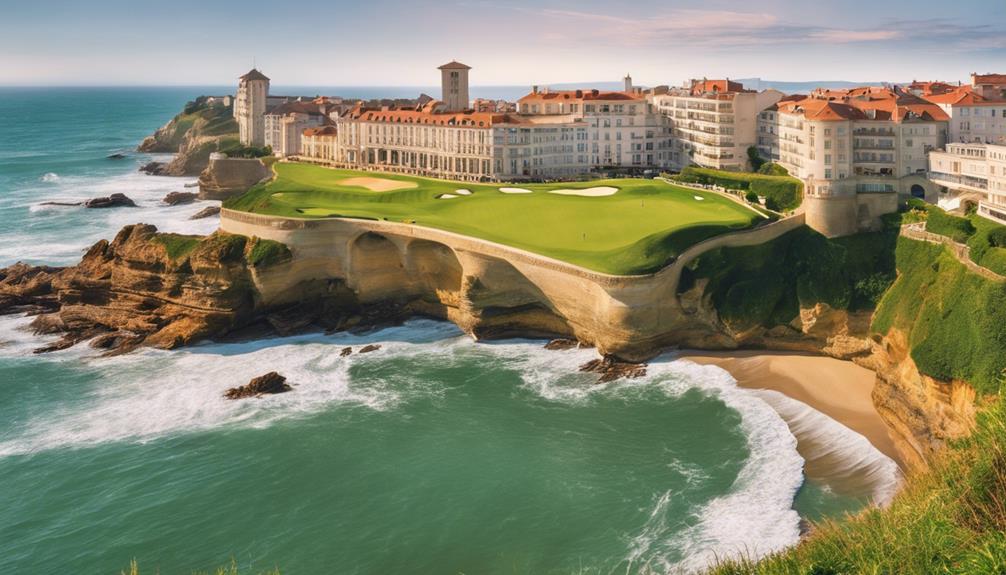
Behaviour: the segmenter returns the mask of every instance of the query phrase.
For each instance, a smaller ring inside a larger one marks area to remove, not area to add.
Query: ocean
[[[448,323],[423,319],[362,335],[312,334],[233,344],[211,343],[173,351],[145,350],[105,359],[85,345],[44,356],[30,353],[48,339],[26,330],[30,318],[0,316],[0,537],[0,573],[116,574],[135,558],[144,573],[176,574],[234,564],[251,573],[279,567],[284,574],[351,573],[674,573],[695,571],[722,557],[745,553],[758,556],[796,543],[803,519],[837,517],[889,496],[898,477],[891,462],[853,432],[797,401],[739,388],[728,372],[665,355],[650,363],[647,377],[599,385],[576,368],[595,356],[592,350],[545,351],[541,341],[517,340],[477,344]],[[145,222],[176,233],[212,233],[218,221],[187,219],[209,203],[167,208],[159,199],[195,179],[142,176],[136,168],[155,156],[131,152],[140,140],[178,112],[186,100],[220,88],[0,89],[0,267],[17,262],[69,266],[97,239],[110,238],[126,223]],[[824,480],[806,480],[794,438],[779,412],[797,413],[805,426],[823,430],[853,466],[884,470],[866,491],[848,492]],[[262,399],[227,401],[222,391],[273,369],[288,377],[294,391]],[[75,201],[122,191],[140,207],[101,210],[41,205],[48,201]],[[375,353],[339,357],[341,347],[380,343]],[[121,161],[105,158],[116,151],[129,155]]]

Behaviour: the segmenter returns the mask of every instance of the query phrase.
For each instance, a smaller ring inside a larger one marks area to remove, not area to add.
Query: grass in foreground
[[[538,253],[602,272],[616,274],[637,274],[658,271],[690,246],[715,235],[750,227],[765,219],[748,208],[718,194],[675,186],[659,180],[625,179],[568,183],[512,185],[533,191],[529,194],[508,194],[498,191],[501,186],[446,181],[399,175],[331,169],[307,164],[281,163],[276,165],[276,179],[224,204],[228,208],[259,213],[293,217],[351,217],[407,222],[472,236]],[[415,188],[378,192],[363,187],[343,185],[340,181],[356,177],[375,178],[415,184]],[[603,186],[619,188],[615,195],[599,197],[550,194],[548,190],[593,188]],[[458,189],[470,190],[473,194],[450,199],[436,199],[440,194],[455,194]]]
[[[744,560],[723,563],[711,571],[715,575],[757,574],[762,575],[894,574],[917,575],[947,574],[976,575],[1006,574],[1006,401],[998,397],[982,410],[976,432],[970,437],[951,445],[934,463],[930,471],[913,477],[887,510],[871,509],[845,520],[823,522],[811,535],[795,548],[756,562]]]

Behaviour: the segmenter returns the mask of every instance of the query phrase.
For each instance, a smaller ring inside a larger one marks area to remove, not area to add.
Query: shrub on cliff
[[[678,181],[708,185],[717,185],[729,189],[747,192],[751,191],[766,198],[766,208],[777,210],[791,210],[799,206],[802,201],[803,185],[800,180],[787,176],[768,175],[748,172],[733,172],[688,166],[676,177]]]
[[[934,206],[928,206],[928,216],[926,222],[926,230],[932,233],[947,236],[960,243],[965,243],[976,231],[970,219],[951,215],[939,208]]]
[[[807,228],[800,228],[764,244],[747,247],[717,249],[702,255],[690,266],[684,270],[679,290],[684,291],[694,286],[697,278],[709,279],[705,289],[722,320],[733,329],[744,330],[760,325],[767,327],[788,323],[796,317],[800,308],[823,303],[837,309],[861,310],[874,308],[877,302],[894,280],[895,272],[894,248],[897,236],[891,231],[863,234],[831,240]]]
[[[873,330],[883,334],[896,327],[907,333],[911,356],[922,373],[944,381],[965,380],[980,391],[994,393],[999,390],[1001,375],[1006,366],[1006,285],[990,280],[971,272],[953,257],[946,247],[902,238],[898,241],[897,252],[898,279],[882,299],[873,322]]]
[[[266,267],[277,264],[286,262],[292,260],[292,254],[288,247],[284,244],[276,241],[258,238],[252,238],[248,259],[251,266],[256,267]]]

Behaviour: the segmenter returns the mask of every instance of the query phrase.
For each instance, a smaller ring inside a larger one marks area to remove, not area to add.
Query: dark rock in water
[[[186,204],[194,202],[197,198],[197,194],[193,192],[179,192],[175,191],[168,194],[162,200],[164,203],[172,206]]]
[[[107,156],[106,155],[106,159],[117,160],[119,160],[127,158],[126,154],[120,153],[114,153]]]
[[[606,356],[601,359],[595,359],[580,366],[579,371],[584,372],[595,373],[600,375],[597,383],[607,383],[622,378],[627,378],[629,379],[642,377],[646,375],[646,364],[640,364],[621,361],[612,356]]]
[[[291,391],[292,387],[286,383],[286,378],[276,372],[271,372],[261,376],[257,377],[253,379],[246,385],[228,389],[224,394],[227,399],[239,399],[258,396],[268,394],[276,394]]]
[[[81,206],[84,202],[66,202],[50,201],[46,201],[48,202],[43,202],[38,205],[55,206],[64,206],[68,207]]]
[[[136,207],[135,202],[123,194],[121,193],[114,193],[109,196],[90,199],[84,202],[84,208],[99,208],[122,207]]]
[[[97,349],[114,350],[118,353],[122,353],[134,349],[142,342],[142,336],[125,330],[118,331],[101,335],[91,340],[90,347]]]
[[[162,162],[156,162],[152,161],[145,164],[139,168],[139,172],[145,173],[149,175],[164,175],[167,165]]]
[[[210,206],[203,209],[195,214],[188,219],[193,220],[201,219],[218,215],[222,209],[218,206]]]
[[[348,356],[352,354],[352,347],[346,347],[342,349],[340,353],[340,357],[344,357]]]
[[[579,348],[579,342],[574,339],[558,338],[560,339],[554,339],[545,344],[544,349],[549,350],[565,350]]]
[[[381,346],[376,344],[369,344],[360,349],[358,353],[363,354],[372,352],[381,349]]]

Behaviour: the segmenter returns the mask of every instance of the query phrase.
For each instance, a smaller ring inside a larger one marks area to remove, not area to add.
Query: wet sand
[[[880,452],[896,462],[901,469],[906,469],[891,431],[874,407],[871,396],[875,380],[875,373],[850,362],[824,357],[785,352],[747,351],[715,352],[683,351],[680,357],[703,365],[715,365],[728,371],[744,389],[771,390],[762,397],[777,410],[790,427],[798,442],[798,450],[805,459],[805,471],[808,477],[822,480],[840,491],[851,493],[867,493],[878,478],[874,476],[873,465],[864,465],[851,460],[832,444],[834,440],[816,425],[807,421],[789,405],[773,399],[773,392],[777,392],[819,411],[863,436]]]

